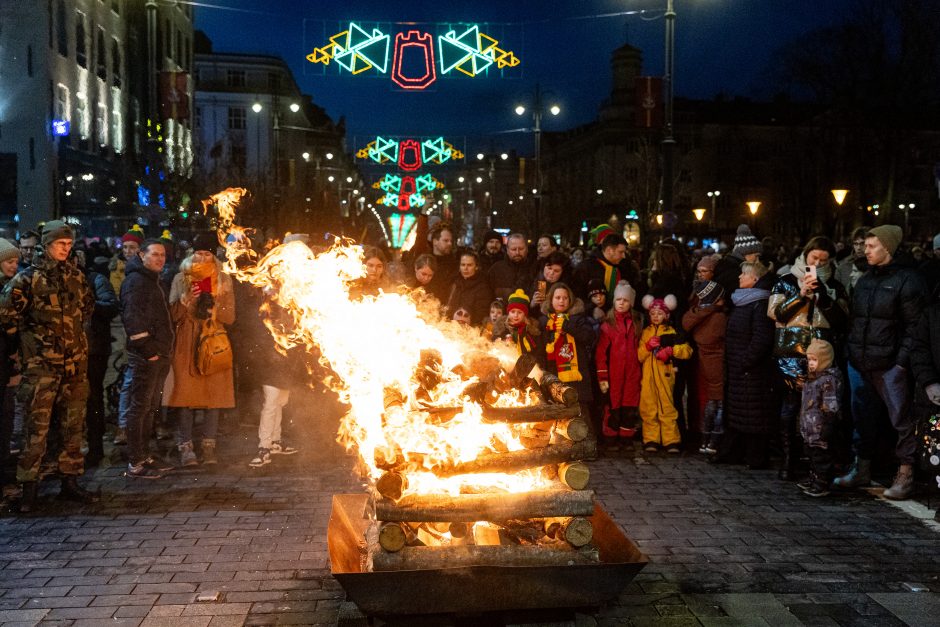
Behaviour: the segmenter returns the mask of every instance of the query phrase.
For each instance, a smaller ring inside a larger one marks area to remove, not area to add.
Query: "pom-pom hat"
[[[122,244],[132,240],[139,245],[143,243],[145,236],[144,232],[139,224],[134,224],[121,238]]]
[[[530,298],[520,289],[518,289],[508,297],[508,304],[506,308],[507,313],[514,309],[518,309],[522,311],[524,315],[528,315],[529,311]]]
[[[674,295],[669,294],[662,298],[657,298],[649,294],[642,299],[642,304],[645,309],[650,312],[655,309],[659,309],[668,316],[671,312],[675,310],[677,306],[677,301]]]
[[[635,303],[636,291],[627,281],[619,281],[616,286],[614,292],[614,298],[615,302],[619,298],[626,297],[632,309]]]
[[[762,253],[763,247],[760,241],[754,236],[747,224],[740,224],[737,230],[734,242],[733,252],[737,257],[744,258],[747,254]]]

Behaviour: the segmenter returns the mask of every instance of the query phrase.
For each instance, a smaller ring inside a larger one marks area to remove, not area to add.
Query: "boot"
[[[217,464],[218,461],[216,455],[216,441],[213,439],[202,439],[201,447],[202,459],[202,464],[207,465]]]
[[[180,465],[184,467],[189,467],[198,465],[199,463],[193,450],[192,442],[187,442],[179,445],[180,457]]]
[[[38,485],[36,481],[27,481],[22,483],[21,487],[22,493],[19,505],[19,513],[29,513],[34,510],[36,503]]]
[[[100,495],[89,491],[80,486],[75,475],[62,476],[60,492],[58,498],[62,500],[68,500],[86,504],[96,503],[100,501]]]
[[[869,486],[871,482],[871,460],[856,457],[855,461],[847,474],[834,480],[832,486],[839,489],[850,489]]]
[[[907,500],[913,492],[914,488],[913,473],[912,465],[908,464],[902,464],[899,468],[898,472],[891,487],[885,490],[883,494],[885,498],[893,500]]]

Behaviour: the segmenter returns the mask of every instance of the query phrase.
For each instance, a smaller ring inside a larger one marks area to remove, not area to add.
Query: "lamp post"
[[[541,200],[543,193],[541,158],[541,122],[543,111],[542,95],[540,85],[536,83],[534,95],[534,102],[532,111],[535,146],[536,173],[535,180],[535,195],[534,199],[535,207],[535,231],[540,231]],[[549,113],[554,116],[560,115],[561,109],[558,104],[551,104],[548,109]],[[520,104],[515,107],[516,115],[523,116],[527,110],[525,106]]]
[[[673,103],[675,28],[676,14],[674,8],[674,0],[667,0],[667,7],[665,15],[665,67],[663,83],[664,91],[664,131],[662,143],[663,169],[662,200],[662,211],[667,212],[673,211],[673,186],[674,152],[675,144],[673,122]]]
[[[761,205],[761,201],[748,201],[744,204],[746,204],[749,210],[752,217],[752,222],[751,226],[753,227],[756,220],[756,217]]]
[[[720,190],[707,191],[707,195],[711,201],[711,205],[710,226],[715,229],[716,223],[716,206],[718,198],[721,194]]]
[[[906,204],[899,204],[898,207],[900,209],[904,212],[904,232],[907,233],[909,226],[909,212],[916,207],[915,203],[908,203]]]

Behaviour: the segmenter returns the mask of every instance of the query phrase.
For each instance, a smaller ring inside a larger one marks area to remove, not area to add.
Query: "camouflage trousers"
[[[26,443],[17,467],[17,481],[37,481],[41,463],[47,448],[47,439],[52,417],[55,412],[61,431],[61,449],[58,453],[59,472],[64,475],[81,475],[84,469],[84,460],[81,450],[84,427],[86,405],[89,389],[86,373],[80,371],[29,366],[24,373],[16,396],[26,409],[25,429]]]

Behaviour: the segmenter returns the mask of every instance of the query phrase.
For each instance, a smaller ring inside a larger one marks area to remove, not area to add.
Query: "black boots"
[[[21,489],[22,493],[19,506],[19,513],[30,513],[35,507],[37,492],[37,482],[33,481],[28,481],[21,484]]]
[[[85,504],[95,503],[100,501],[100,495],[89,491],[80,486],[76,476],[72,475],[62,476],[60,492],[58,496],[59,499],[73,501]]]

